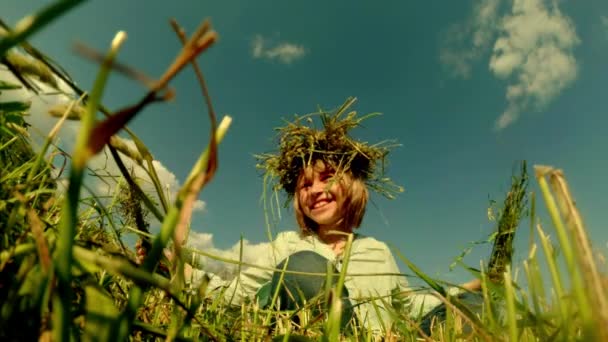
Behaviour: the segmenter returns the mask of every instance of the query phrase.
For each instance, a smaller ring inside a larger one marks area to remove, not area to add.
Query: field
[[[466,304],[446,294],[447,283],[428,276],[402,256],[404,262],[439,295],[447,308],[446,321],[435,325],[429,337],[420,330],[420,321],[394,306],[394,324],[377,336],[358,326],[345,336],[339,331],[340,313],[337,300],[332,300],[326,314],[315,318],[308,309],[297,312],[277,312],[250,302],[234,307],[206,296],[206,287],[192,288],[184,275],[185,254],[206,252],[187,250],[183,245],[190,229],[188,221],[199,193],[213,180],[223,137],[229,133],[231,118],[217,120],[202,73],[195,59],[216,42],[218,35],[205,20],[194,34],[187,36],[175,21],[172,25],[184,46],[166,72],[154,80],[116,61],[125,34],[118,33],[107,52],[100,53],[81,46],[80,54],[99,63],[99,72],[90,92],[78,88],[65,71],[27,41],[30,36],[75,6],[79,1],[60,1],[40,11],[30,23],[13,29],[5,25],[0,42],[0,62],[19,82],[0,80],[0,94],[26,90],[37,94],[39,87],[68,89],[74,98],[69,107],[54,108],[49,115],[57,116],[57,128],[50,132],[40,150],[34,151],[29,139],[27,117],[31,105],[24,101],[0,101],[0,331],[1,341],[24,340],[197,340],[201,341],[260,340],[372,340],[407,341],[411,340],[608,341],[608,285],[604,257],[594,251],[562,171],[535,164],[532,179],[539,185],[540,194],[529,193],[526,162],[512,178],[510,190],[490,217],[497,231],[490,239],[495,247],[487,264],[468,267],[473,277],[482,279],[483,310],[472,311]],[[191,66],[198,77],[211,124],[211,138],[173,203],[166,197],[146,145],[126,125],[146,107],[172,98],[171,79]],[[84,183],[90,159],[106,148],[121,171],[121,185],[111,198],[99,198]],[[119,72],[147,86],[148,94],[122,109],[111,113],[100,102],[109,73]],[[65,120],[81,120],[75,151],[62,151],[55,145],[56,133]],[[535,237],[522,264],[511,264],[514,232],[528,226]],[[144,168],[154,183],[154,193],[144,192],[137,177],[124,165],[125,157]],[[536,218],[537,205],[547,209],[552,224],[543,227]],[[154,235],[149,228],[150,215],[163,223]],[[116,135],[120,132],[127,133],[137,146],[127,145]],[[69,175],[67,188],[55,181],[59,174]],[[177,256],[171,263],[164,255],[165,249]],[[300,325],[291,324],[291,315],[301,316]]]

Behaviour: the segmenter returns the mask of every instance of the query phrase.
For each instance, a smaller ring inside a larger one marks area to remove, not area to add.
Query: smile
[[[333,200],[325,199],[324,200],[320,200],[315,202],[312,207],[312,209],[316,209],[321,208],[333,202]]]

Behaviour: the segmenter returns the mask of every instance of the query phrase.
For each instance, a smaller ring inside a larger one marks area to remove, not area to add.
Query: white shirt
[[[392,321],[390,310],[386,305],[391,305],[395,293],[402,293],[409,290],[407,280],[400,272],[391,251],[386,244],[371,237],[356,235],[351,247],[351,253],[345,280],[345,286],[348,291],[350,300],[355,306],[355,311],[361,323],[377,332],[382,332],[391,325]],[[279,263],[293,254],[300,251],[314,251],[335,264],[338,271],[342,270],[342,257],[336,255],[330,246],[319,240],[317,236],[313,235],[302,237],[299,233],[292,231],[279,233],[275,240],[271,243],[267,253],[261,254],[255,264],[264,268],[249,267],[245,269],[234,279],[228,282],[212,274],[195,269],[193,273],[194,283],[200,281],[205,274],[210,278],[208,289],[227,287],[224,297],[226,301],[230,300],[234,303],[240,303],[246,298],[253,299],[259,288],[272,279],[274,269]],[[425,314],[442,301],[430,293],[422,294],[408,294],[405,304],[407,309],[412,315]],[[360,274],[369,274],[364,276]]]

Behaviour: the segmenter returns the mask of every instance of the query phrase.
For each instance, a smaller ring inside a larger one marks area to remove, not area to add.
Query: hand
[[[135,246],[136,258],[136,263],[139,265],[143,264],[143,262],[147,254],[148,248],[146,248],[146,246],[145,242],[141,239],[140,239],[136,242]]]
[[[184,279],[188,282],[192,279],[193,269],[193,268],[190,264],[186,263],[184,263]]]
[[[193,267],[188,263],[184,261],[184,277],[187,282],[191,279],[193,271]],[[165,256],[171,264],[173,263],[175,258],[173,252],[169,249],[168,248],[164,250],[164,254]]]
[[[163,251],[164,256],[165,256],[170,263],[173,263],[174,259],[173,253],[169,248],[165,248]]]
[[[473,280],[468,282],[460,285],[460,287],[470,291],[476,292],[481,290],[481,280],[479,279],[475,279]]]

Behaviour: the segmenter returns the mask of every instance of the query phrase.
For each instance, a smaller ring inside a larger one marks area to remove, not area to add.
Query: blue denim
[[[315,275],[296,274],[285,272],[275,271],[272,278],[269,295],[273,296],[278,287],[279,310],[297,310],[303,307],[305,302],[307,303],[324,293],[327,277]],[[301,272],[316,273],[326,273],[329,260],[322,256],[312,251],[301,251],[293,254],[287,259],[280,262],[276,268],[281,270]],[[353,306],[348,298],[349,294],[347,289],[343,286],[342,291],[342,328],[345,328],[354,316]],[[331,277],[331,284],[332,288],[337,282],[339,272],[333,266],[333,274],[337,276]],[[318,308],[312,312],[317,314],[321,312]],[[280,280],[283,273],[283,280],[281,284]],[[297,323],[297,315],[294,319]],[[287,261],[287,268],[284,267]]]
[[[327,277],[315,275],[293,274],[288,271],[315,273],[326,273],[329,260],[313,251],[301,251],[290,255],[289,259],[282,261],[275,267],[281,271],[284,267],[287,272],[275,271],[270,284],[265,289],[261,289],[258,293],[258,298],[262,300],[261,306],[268,306],[271,298],[279,287],[278,293],[279,310],[297,310],[303,307],[305,302],[308,303],[323,293]],[[421,319],[421,329],[428,336],[431,332],[431,324],[434,318],[436,324],[444,322],[446,318],[446,307],[444,303],[433,309]],[[483,296],[479,293],[466,292],[456,296],[459,300],[475,313],[480,313],[483,307]],[[354,312],[352,304],[348,298],[348,290],[343,286],[342,291],[342,301],[343,307],[341,324],[343,331],[354,317]],[[332,286],[336,285],[338,272],[333,266]],[[312,314],[318,314],[323,312],[317,307]],[[293,320],[298,323],[298,317],[294,316]],[[279,283],[283,273],[283,284]],[[465,331],[471,328],[465,327]],[[323,303],[319,306],[323,308]]]

